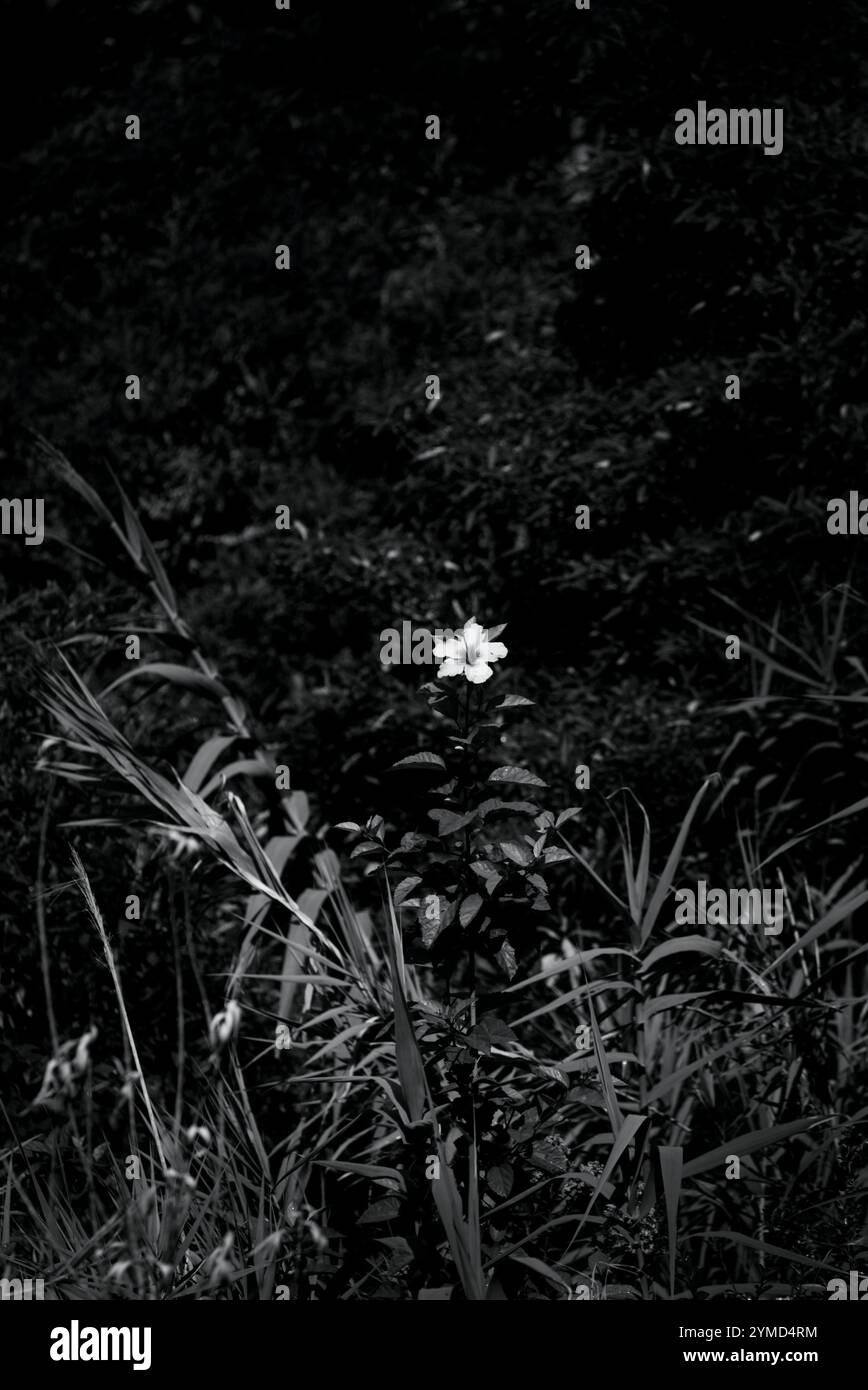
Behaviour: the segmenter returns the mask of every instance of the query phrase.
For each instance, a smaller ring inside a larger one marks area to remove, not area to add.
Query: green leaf
[[[486,859],[472,861],[470,867],[476,874],[483,878],[487,879],[495,876],[499,876],[497,868],[493,862]]]
[[[544,860],[546,864],[562,862],[571,860],[572,856],[568,851],[556,846],[550,846],[544,850]]]
[[[300,789],[292,791],[288,796],[281,797],[281,803],[290,821],[300,834],[304,833],[310,810],[309,801],[306,793]]]
[[[207,740],[199,749],[191,761],[182,779],[185,784],[194,792],[198,792],[213,765],[217,760],[230,746],[236,742],[236,734],[227,736],[216,736]]]
[[[350,859],[354,859],[362,856],[376,854],[382,852],[382,846],[377,843],[367,842],[354,848],[349,855]]]
[[[396,887],[394,894],[394,902],[396,906],[401,905],[417,885],[422,882],[421,876],[410,876],[401,880]]]
[[[108,694],[133,679],[147,677],[183,686],[201,693],[209,694],[221,700],[229,696],[225,686],[213,677],[187,667],[171,663],[153,662],[142,664],[136,664],[134,668],[122,675],[105,687],[98,698],[102,700]]]
[[[663,1182],[668,1224],[670,1297],[675,1298],[675,1268],[677,1244],[677,1220],[682,1178],[683,1160],[683,1148],[679,1146],[667,1147],[659,1146],[659,1155]]]
[[[386,879],[385,892],[391,930],[385,933],[388,953],[394,1011],[396,1062],[404,1102],[411,1124],[417,1124],[423,1116],[427,1097],[427,1083],[418,1042],[408,1011],[404,989],[404,968],[401,935],[388,882]]]
[[[476,811],[472,811],[464,815],[459,815],[445,808],[439,808],[428,811],[428,815],[438,823],[437,836],[444,836],[455,833],[466,826],[474,822],[477,817]]]
[[[506,765],[496,769],[489,775],[488,783],[507,782],[530,786],[545,787],[549,785],[534,774],[524,769],[510,765]]]
[[[416,832],[408,832],[402,836],[399,846],[399,850],[405,853],[417,851],[425,848],[429,841],[429,837],[424,836]]]
[[[641,967],[641,971],[647,971],[660,961],[674,954],[686,952],[704,954],[714,957],[718,957],[723,949],[723,944],[698,935],[690,935],[683,937],[670,939],[652,950],[647,957]]]
[[[490,1055],[492,1046],[503,1048],[515,1045],[518,1041],[514,1033],[503,1021],[492,1014],[485,1014],[465,1037],[468,1045],[482,1052],[486,1055]]]
[[[519,866],[525,867],[533,862],[533,856],[528,846],[511,841],[498,842],[499,847],[506,857]]]
[[[494,708],[499,709],[511,707],[530,706],[535,705],[534,701],[521,696],[509,694],[504,697]]]
[[[510,982],[516,973],[517,966],[515,952],[509,941],[505,940],[497,952],[495,957]]]
[[[418,768],[428,768],[440,771],[446,771],[446,764],[442,758],[430,752],[421,752],[404,758],[392,765],[390,770]]]
[[[507,801],[497,798],[493,798],[481,803],[477,810],[479,816],[483,818],[496,812],[506,816],[524,815],[531,818],[539,814],[539,807],[533,803],[522,801]]]
[[[716,779],[716,773],[705,780],[695,795],[685,816],[670,854],[639,928],[639,945],[644,944],[652,930],[671,886],[694,817],[701,801],[712,781]]]
[[[810,1128],[819,1122],[822,1117],[812,1116],[744,1134],[684,1164],[682,1177],[686,1179],[708,1171],[723,1163],[729,1155],[739,1156],[783,1141]]]
[[[461,905],[459,913],[459,920],[462,927],[465,927],[475,918],[483,904],[483,900],[479,894],[472,894],[465,898]]]
[[[426,949],[430,949],[436,939],[448,924],[445,911],[446,901],[437,894],[429,894],[422,902],[417,912],[417,917],[421,930],[422,939]]]
[[[543,1140],[536,1141],[533,1145],[529,1161],[536,1169],[555,1175],[564,1174],[569,1167],[567,1156],[560,1148]]]
[[[640,1114],[631,1114],[621,1118],[620,1128],[615,1132],[613,1147],[601,1174],[598,1178],[576,1234],[581,1230],[596,1199],[623,1153],[636,1137],[638,1132],[647,1121],[647,1116]]]
[[[508,1162],[491,1166],[488,1170],[486,1176],[486,1183],[490,1190],[500,1197],[505,1198],[509,1197],[514,1184],[514,1169],[512,1164]]]
[[[391,1221],[397,1218],[400,1212],[400,1199],[396,1196],[389,1196],[372,1203],[358,1219],[357,1224],[368,1224]]]
[[[229,764],[214,775],[200,791],[200,795],[204,798],[208,797],[226,781],[236,776],[243,775],[260,778],[273,776],[273,769],[259,759],[240,759]]]
[[[786,1249],[731,1230],[707,1231],[690,1235],[689,1239],[715,1239],[730,1240],[735,1243],[789,1262],[795,1262],[813,1269],[823,1269],[839,1275],[847,1273],[841,1265],[832,1265],[816,1257],[808,1257]]]

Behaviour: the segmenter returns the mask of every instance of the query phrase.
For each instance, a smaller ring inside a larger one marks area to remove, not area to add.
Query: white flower
[[[90,1045],[98,1035],[98,1030],[94,1027],[81,1036],[76,1047],[73,1069],[74,1074],[81,1075],[86,1071],[90,1063]]]
[[[437,670],[438,678],[464,674],[470,683],[483,684],[493,673],[489,663],[503,658],[508,654],[505,644],[488,641],[488,632],[472,618],[465,623],[462,633],[450,639],[434,642],[433,657],[442,663]]]
[[[192,1125],[185,1130],[185,1137],[189,1144],[194,1145],[199,1141],[206,1146],[210,1145],[212,1137],[209,1127],[203,1126]]]
[[[33,1104],[52,1104],[62,1096],[75,1096],[79,1079],[83,1077],[90,1065],[90,1046],[98,1035],[98,1030],[92,1027],[75,1042],[71,1041],[61,1045],[55,1057],[50,1060],[46,1066],[42,1086]]]
[[[209,1031],[210,1040],[213,1047],[220,1048],[239,1032],[241,1019],[241,1008],[235,1000],[229,1000],[225,1009],[213,1017]]]

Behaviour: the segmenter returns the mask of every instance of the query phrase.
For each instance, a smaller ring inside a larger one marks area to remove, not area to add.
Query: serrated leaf
[[[543,1140],[537,1140],[533,1145],[529,1161],[536,1168],[550,1174],[561,1174],[567,1171],[569,1165],[566,1154],[558,1147]]]
[[[402,836],[399,846],[399,850],[405,853],[420,850],[425,848],[428,842],[428,837],[422,835],[416,832],[408,832]]]
[[[462,927],[467,926],[477,915],[483,903],[482,897],[478,894],[472,894],[465,898],[461,905],[459,913],[459,920]]]
[[[548,784],[534,774],[525,769],[510,765],[506,765],[495,769],[488,777],[488,783],[506,782],[539,787],[546,787]]]
[[[430,768],[434,770],[446,771],[446,764],[442,758],[430,752],[421,752],[400,760],[391,766],[391,770],[417,768]]]
[[[504,1021],[493,1014],[486,1014],[477,1023],[466,1037],[467,1044],[489,1055],[492,1046],[503,1048],[517,1044],[518,1040],[513,1032]]]
[[[426,948],[430,948],[446,925],[444,918],[444,900],[435,894],[429,894],[423,901],[416,914],[420,925],[423,943]]]
[[[508,1162],[492,1166],[488,1170],[486,1176],[486,1182],[489,1189],[501,1198],[509,1198],[514,1182],[514,1169],[512,1164]]]
[[[509,707],[530,706],[535,705],[534,701],[521,696],[509,694],[505,696],[501,702],[493,708],[499,709]]]

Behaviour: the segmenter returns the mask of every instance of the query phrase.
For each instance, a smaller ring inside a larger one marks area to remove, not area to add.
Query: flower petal
[[[481,648],[485,640],[485,632],[481,625],[474,622],[468,622],[464,628],[463,639],[466,646],[469,661],[474,662],[479,659]]]
[[[487,661],[494,661],[505,658],[508,653],[508,649],[502,642],[491,642],[484,645],[482,653],[483,659]]]
[[[437,673],[438,677],[446,677],[460,675],[464,669],[464,662],[458,659],[448,657],[438,669]]]
[[[463,660],[465,652],[464,642],[460,637],[448,639],[436,640],[433,647],[433,656],[435,660],[441,661],[445,659]]]
[[[465,669],[464,673],[468,681],[475,684],[480,684],[485,682],[493,673],[491,667],[483,662],[478,662],[475,664],[468,664]]]

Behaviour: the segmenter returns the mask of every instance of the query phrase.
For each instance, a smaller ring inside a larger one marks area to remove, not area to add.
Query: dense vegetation
[[[3,537],[0,1071],[8,1193],[0,1242],[7,1272],[45,1276],[53,1296],[291,1298],[566,1297],[581,1282],[596,1296],[791,1295],[856,1266],[865,1220],[865,866],[860,844],[866,666],[863,541],[827,535],[826,500],[860,486],[868,372],[864,337],[868,14],[851,0],[780,29],[747,7],[601,5],[585,16],[560,1],[295,9],[143,2],[76,8],[34,4],[19,18],[25,99],[3,168],[10,232],[2,253],[3,494],[45,497],[48,536],[40,548]],[[379,662],[383,628],[460,626],[469,618],[506,626],[507,655],[485,686]],[[786,109],[784,154],[675,147],[672,112],[698,100]],[[694,881],[787,888],[787,931],[674,926],[672,890]],[[274,270],[277,244],[292,246],[292,271]],[[127,113],[141,116],[141,141],[123,139]],[[741,636],[741,661],[724,659],[726,633]],[[142,400],[125,400],[127,374],[141,375]],[[440,142],[423,137],[429,112],[441,116]],[[125,660],[127,635],[141,637],[141,663]],[[724,400],[727,374],[740,374],[741,399]],[[575,269],[576,244],[590,245],[592,269]],[[274,528],[276,506],[291,507],[291,530]]]

